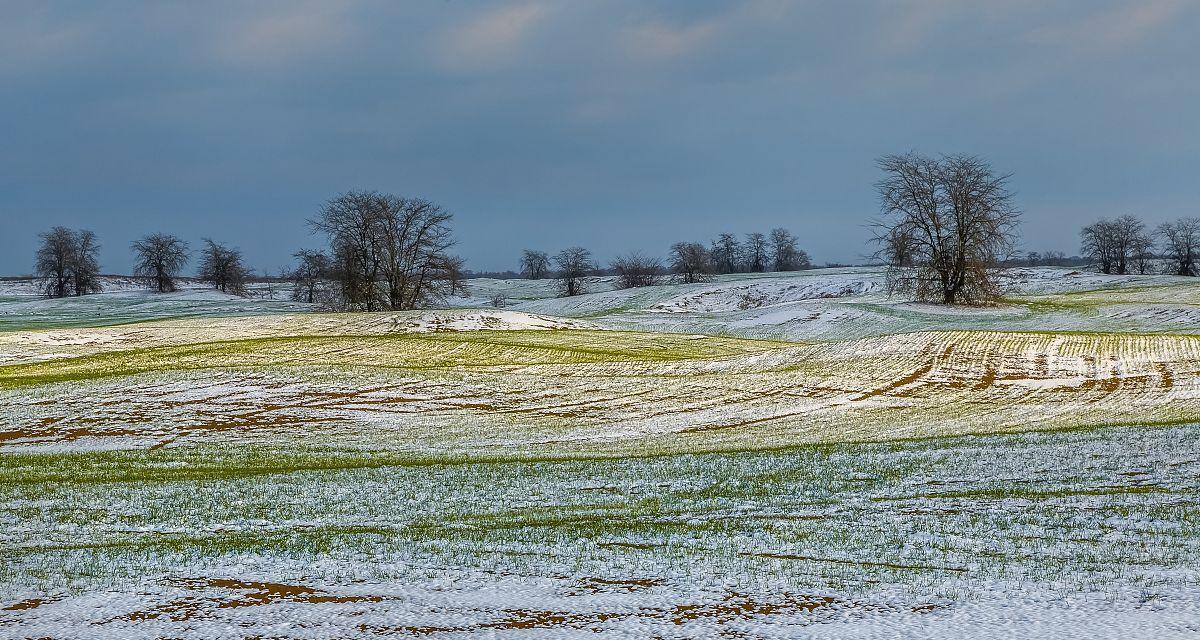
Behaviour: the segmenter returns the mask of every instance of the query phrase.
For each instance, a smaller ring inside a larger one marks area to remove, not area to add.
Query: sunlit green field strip
[[[664,362],[689,359],[711,359],[762,352],[776,346],[768,342],[663,334],[643,334],[576,330],[571,332],[521,331],[419,334],[398,334],[379,336],[294,336],[223,341],[137,349],[26,364],[0,366],[0,388],[146,373],[211,368],[244,368],[298,365],[359,366],[412,369],[512,367],[557,364],[616,363],[633,361]]]
[[[87,334],[73,334],[83,354],[0,367],[0,387],[8,429],[0,432],[0,445],[137,448],[212,443],[262,446],[301,437],[333,447],[462,455],[589,455],[766,449],[810,442],[841,442],[1125,424],[1175,424],[1200,420],[1200,338],[1189,336],[1081,333],[927,332],[813,344],[690,335],[576,329],[262,336],[287,324],[248,325],[240,330],[254,337],[201,342],[177,344],[193,335],[172,324],[151,323],[121,330],[124,342],[98,341],[90,355]],[[132,337],[155,346],[127,348]],[[353,315],[341,331],[360,330]]]

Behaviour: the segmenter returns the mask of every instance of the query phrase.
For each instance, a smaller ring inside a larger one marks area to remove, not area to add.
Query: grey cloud
[[[861,255],[865,220],[875,212],[873,157],[906,149],[981,153],[1015,175],[1032,247],[1074,250],[1076,226],[1085,220],[1138,208],[1151,219],[1196,213],[1200,92],[1194,80],[1199,9],[1184,2],[776,2],[642,2],[562,3],[527,0],[507,3],[278,2],[274,3],[27,3],[0,7],[0,222],[0,273],[28,271],[32,238],[44,227],[59,223],[91,227],[102,237],[107,268],[127,269],[126,243],[147,224],[193,237],[229,235],[261,267],[277,268],[296,247],[314,243],[300,222],[340,189],[371,188],[430,196],[457,213],[462,252],[474,268],[506,268],[526,243],[547,248],[588,242],[601,258],[628,249],[660,251],[673,240],[783,225],[795,228],[818,260],[851,260]],[[642,231],[633,237],[621,232],[623,220],[636,220]]]

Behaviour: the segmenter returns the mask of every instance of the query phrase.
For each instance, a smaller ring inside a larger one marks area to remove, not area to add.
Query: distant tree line
[[[888,266],[888,288],[928,302],[979,304],[995,300],[1000,295],[996,269],[1008,266],[1073,266],[1088,262],[1106,274],[1161,272],[1189,276],[1200,275],[1200,218],[1184,218],[1150,229],[1135,215],[1099,220],[1081,229],[1081,256],[1066,256],[1062,251],[1028,252],[1022,256],[1015,250],[1020,213],[1013,204],[1008,175],[996,173],[981,157],[960,155],[931,157],[912,153],[882,157],[877,163],[885,176],[876,185],[883,216],[873,224],[876,259]],[[294,265],[281,276],[291,282],[293,299],[334,309],[372,311],[417,309],[442,303],[449,297],[465,293],[465,277],[485,275],[465,272],[462,258],[451,253],[455,242],[450,224],[453,216],[432,201],[369,191],[349,191],[329,200],[308,223],[312,231],[325,237],[327,249],[296,251]],[[810,269],[813,263],[792,232],[778,227],[768,233],[720,234],[709,242],[682,241],[671,244],[664,259],[638,252],[617,255],[605,269],[598,266],[589,250],[577,245],[553,253],[526,248],[519,258],[520,276],[533,280],[554,278],[561,296],[585,294],[591,277],[611,273],[620,288],[646,287],[667,282],[699,283],[721,274]],[[34,266],[44,294],[53,297],[78,296],[101,291],[98,238],[91,231],[54,227],[41,235]],[[192,256],[187,243],[172,234],[154,233],[131,242],[134,273],[156,292],[174,292]],[[241,250],[205,238],[200,249],[197,278],[223,293],[244,296],[254,273],[245,266]]]
[[[1197,263],[1200,258],[1200,218],[1190,217],[1163,223],[1151,231],[1142,220],[1131,214],[1112,219],[1101,219],[1081,229],[1081,253],[1093,261],[1097,268],[1105,274],[1146,274],[1156,272],[1184,276],[1196,276],[1200,274]]]
[[[799,248],[796,236],[786,229],[776,227],[769,234],[749,233],[741,241],[733,233],[722,233],[707,245],[699,242],[677,242],[670,247],[666,261],[638,252],[618,255],[603,272],[616,276],[616,285],[621,288],[652,286],[670,280],[683,283],[705,282],[720,274],[773,271],[791,271],[813,268],[808,253]],[[597,275],[603,271],[594,263],[591,252],[581,247],[571,247],[551,256],[547,252],[530,249],[524,250],[519,261],[521,277],[529,279],[557,278],[561,296],[573,296],[586,292],[587,277]]]
[[[809,254],[798,247],[798,239],[785,228],[774,228],[767,234],[756,232],[746,234],[741,242],[733,233],[722,233],[712,241],[703,254],[711,272],[718,274],[775,271],[793,271],[813,268]],[[702,255],[695,245],[687,250],[697,257]],[[673,254],[678,254],[673,246]]]
[[[1080,256],[1067,256],[1065,252],[1054,250],[1048,250],[1043,252],[1035,251],[1026,252],[1022,258],[1015,259],[1011,261],[1005,266],[1016,266],[1021,265],[1033,267],[1040,266],[1076,266],[1084,264],[1088,261]]]

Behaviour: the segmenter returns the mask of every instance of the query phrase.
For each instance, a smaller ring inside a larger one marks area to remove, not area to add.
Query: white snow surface
[[[1200,638],[1200,578],[1196,566],[1197,426],[1175,424],[1155,430],[1075,431],[1000,437],[966,436],[846,449],[783,449],[770,454],[647,456],[585,461],[310,469],[236,478],[5,486],[0,511],[0,638],[277,637],[315,639],[363,637],[618,638]],[[450,311],[288,316],[315,309],[290,301],[282,284],[240,299],[187,282],[178,293],[155,295],[130,278],[107,278],[103,295],[44,300],[31,280],[0,280],[0,366],[147,346],[156,338],[137,321],[158,320],[173,342],[221,340],[232,322],[245,325],[237,337],[276,336],[293,321],[300,336],[337,325],[352,335],[492,330],[628,329],[791,339],[895,367],[895,385],[858,401],[863,425],[943,384],[964,395],[978,383],[1015,402],[1031,394],[1085,395],[1090,406],[1054,400],[1037,406],[1043,416],[1167,400],[1181,411],[1196,399],[1193,334],[1200,334],[1200,289],[1189,279],[1154,276],[1108,276],[1075,269],[1023,268],[1004,272],[1009,298],[993,307],[953,308],[889,298],[881,268],[841,268],[790,273],[725,275],[705,283],[616,290],[613,278],[590,278],[586,295],[560,299],[553,281],[469,279],[469,295],[449,300]],[[609,410],[519,445],[537,454],[541,443],[675,433],[655,405],[628,393],[679,386],[689,424],[711,414],[746,423],[818,400],[797,392],[790,351],[702,362],[638,365],[671,380],[636,383],[627,369],[565,365],[535,381],[448,370],[435,379],[386,380],[357,389],[343,368],[296,374],[197,371],[172,377],[111,378],[89,387],[68,382],[0,396],[50,435],[74,418],[121,431],[146,421],[125,445],[170,453],[173,442],[208,433],[153,434],[187,422],[216,425],[233,415],[245,421],[226,434],[258,445],[278,444],[296,424],[306,425],[297,442],[341,442],[353,426],[393,444],[407,428],[431,451],[449,442],[439,418],[458,412],[457,434],[488,433],[490,449],[504,442],[495,424],[467,414],[485,405],[514,424],[531,423],[533,414],[505,401],[530,393],[567,409]],[[1061,334],[1000,358],[990,373],[969,368],[985,360],[964,341],[951,350],[913,350],[912,342],[935,344],[939,329],[1137,334],[1097,362],[1094,349],[1065,349]],[[104,439],[35,447],[13,436],[5,455],[96,455],[123,448]],[[735,392],[761,395],[704,406],[705,384],[722,375],[738,381]],[[1167,332],[1185,334],[1167,355],[1134,350]],[[976,403],[960,419],[1003,414],[1005,405]],[[591,387],[567,398],[571,377],[596,372]],[[795,413],[796,428],[818,430],[822,413]],[[126,410],[148,395],[164,400],[154,411]],[[888,354],[921,354],[904,367]],[[294,401],[288,410],[262,408],[282,398]],[[67,397],[79,388],[104,395]],[[823,410],[849,412],[831,401]]]
[[[139,591],[94,593],[57,600],[53,595],[31,610],[0,613],[0,632],[20,630],[21,638],[51,637],[66,640],[151,639],[184,635],[199,640],[265,636],[309,640],[384,637],[487,638],[523,638],[538,639],[594,637],[631,639],[752,638],[772,639],[887,640],[906,637],[941,640],[989,639],[1122,640],[1131,639],[1192,640],[1200,635],[1200,590],[1189,590],[1143,602],[1107,602],[1100,598],[1066,597],[1030,590],[1013,599],[922,603],[914,606],[847,600],[823,594],[791,598],[793,607],[774,605],[771,595],[732,594],[715,587],[682,589],[667,586],[631,591],[579,593],[578,582],[563,579],[459,574],[402,584],[321,585],[292,596],[279,597],[241,577],[235,586],[144,584]]]
[[[962,329],[1156,332],[1161,331],[1200,333],[1200,284],[1194,279],[1155,275],[1108,275],[1075,269],[1047,267],[1006,269],[999,275],[1008,299],[994,306],[971,307],[918,304],[887,293],[885,269],[872,267],[850,267],[779,273],[723,275],[705,283],[660,285],[633,289],[617,289],[614,277],[588,278],[584,295],[559,297],[555,281],[469,279],[468,295],[449,300],[451,307],[486,307],[495,299],[501,300],[505,308],[547,315],[586,318],[600,326],[623,329],[726,334],[790,340],[837,340],[931,329]],[[1048,309],[1036,304],[1074,302]]]

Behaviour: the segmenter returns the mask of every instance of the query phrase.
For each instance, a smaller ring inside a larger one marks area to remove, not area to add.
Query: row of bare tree
[[[520,269],[523,277],[535,280],[553,277],[557,278],[560,292],[562,296],[572,296],[584,293],[586,288],[586,278],[596,274],[598,268],[589,250],[579,246],[575,246],[561,250],[552,257],[544,251],[525,249],[520,259]]]
[[[40,244],[35,257],[35,273],[42,281],[42,292],[49,297],[77,296],[100,292],[102,288],[98,258],[99,244],[94,233],[88,230],[76,230],[57,226],[39,236]],[[131,243],[134,262],[134,275],[144,279],[149,287],[160,293],[175,291],[182,271],[190,259],[187,243],[173,235],[157,233],[145,236]],[[227,293],[244,295],[251,272],[245,267],[239,250],[205,239],[198,278]]]
[[[798,248],[796,237],[786,229],[776,228],[767,235],[760,233],[748,233],[743,244],[734,234],[723,233],[708,246],[698,242],[679,242],[671,245],[666,264],[660,259],[637,251],[617,256],[609,266],[620,288],[651,286],[665,282],[670,275],[677,282],[692,283],[710,280],[714,275],[735,272],[789,271],[811,268],[811,260],[805,251]],[[589,251],[581,247],[570,247],[552,256],[542,251],[525,249],[520,260],[520,273],[527,279],[557,278],[562,296],[577,295],[585,291],[587,276],[596,274],[599,270]]]
[[[340,309],[379,310],[412,309],[437,303],[449,295],[462,290],[463,260],[447,253],[454,243],[449,225],[452,216],[430,201],[365,191],[348,192],[330,200],[309,224],[314,231],[327,235],[329,251],[304,250],[294,254],[298,264],[284,275],[293,282],[293,299]],[[93,232],[56,227],[42,234],[35,265],[47,296],[81,295],[101,291],[98,258],[99,245]],[[134,272],[157,292],[173,292],[191,256],[187,243],[176,236],[158,233],[133,241]],[[224,293],[247,295],[247,283],[253,275],[238,249],[206,239],[200,252],[198,278]]]
[[[1013,264],[1020,213],[1013,205],[1007,175],[998,174],[979,157],[959,155],[931,157],[911,153],[883,157],[878,161],[884,177],[877,185],[884,217],[874,223],[877,257],[889,265],[888,287],[923,301],[976,304],[990,302],[1000,295],[996,269]],[[292,282],[294,299],[335,308],[373,311],[414,309],[434,305],[463,290],[463,260],[449,252],[455,243],[450,226],[452,215],[430,201],[368,191],[352,191],[331,199],[308,225],[328,239],[328,251],[297,251],[295,267],[286,274]],[[651,286],[669,278],[684,283],[704,282],[719,273],[797,270],[811,267],[811,261],[792,233],[779,227],[768,234],[750,233],[742,238],[724,232],[708,244],[681,241],[672,245],[666,261],[637,252],[618,256],[609,266],[622,287]],[[1200,250],[1200,218],[1187,218],[1162,224],[1150,234],[1141,220],[1128,215],[1114,220],[1101,220],[1082,229],[1083,251],[1106,273],[1149,273],[1155,260],[1166,260],[1168,273],[1197,276]],[[48,296],[82,295],[100,290],[97,237],[89,231],[56,227],[42,235],[35,266]],[[520,261],[521,272],[527,279],[557,278],[562,296],[584,294],[588,279],[600,272],[588,249],[576,246],[551,255],[541,251],[525,250]],[[189,256],[187,244],[173,235],[153,234],[132,242],[136,273],[159,292],[173,291]],[[221,291],[244,296],[250,275],[239,250],[205,239],[198,277]],[[1046,265],[1069,260],[1059,252],[1048,252],[1035,258]],[[1035,253],[1025,258],[1033,265]]]
[[[745,234],[743,241],[739,241],[735,235],[730,233],[720,233],[716,239],[712,240],[707,250],[708,262],[713,273],[723,274],[744,272],[793,271],[811,268],[811,260],[807,252],[798,248],[796,236],[785,228],[774,228],[767,235],[757,232]]]
[[[1084,255],[1094,260],[1100,270],[1107,274],[1149,273],[1159,270],[1169,274],[1185,276],[1200,276],[1197,263],[1200,258],[1200,218],[1184,218],[1162,224],[1152,231],[1147,229],[1145,222],[1131,214],[1112,219],[1103,219],[1083,228],[1081,232],[1081,250]],[[1156,267],[1161,260],[1162,267]]]
[[[1022,261],[1025,265],[1033,267],[1040,266],[1068,266],[1072,264],[1078,264],[1081,260],[1080,256],[1076,256],[1068,257],[1065,252],[1056,250],[1048,250],[1043,252],[1035,251],[1030,251],[1025,253]]]

